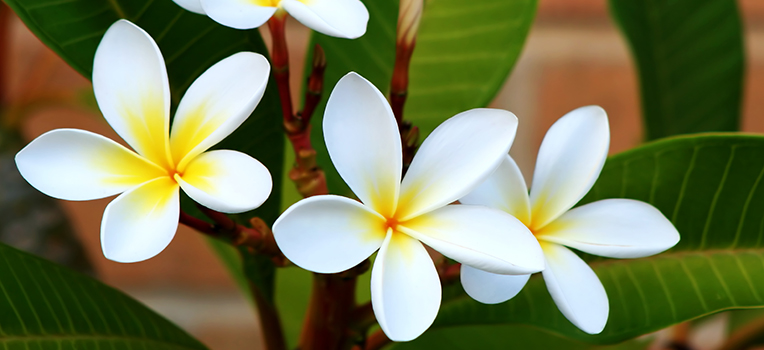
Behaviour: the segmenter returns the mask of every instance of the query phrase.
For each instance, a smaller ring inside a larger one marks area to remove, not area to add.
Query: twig
[[[366,345],[364,350],[377,350],[381,349],[392,342],[384,333],[382,330],[377,330],[367,338]]]
[[[288,260],[283,255],[276,244],[275,240],[271,231],[267,224],[261,219],[256,217],[249,220],[251,227],[238,224],[235,221],[224,214],[199,205],[199,209],[215,223],[210,223],[192,216],[181,210],[180,215],[179,222],[201,233],[227,242],[235,246],[240,246],[249,248],[254,253],[259,253],[271,257],[274,262],[277,266],[284,266],[288,264]]]
[[[286,14],[282,11],[275,14],[268,23],[273,43],[271,55],[274,75],[281,100],[284,127],[295,152],[295,164],[289,173],[289,177],[296,185],[299,193],[306,197],[328,193],[325,175],[322,169],[317,166],[315,150],[312,146],[310,139],[310,118],[320,98],[323,85],[323,73],[326,63],[322,50],[314,50],[313,70],[309,82],[308,96],[306,100],[306,107],[301,115],[294,115],[290,92],[288,56],[285,33]]]

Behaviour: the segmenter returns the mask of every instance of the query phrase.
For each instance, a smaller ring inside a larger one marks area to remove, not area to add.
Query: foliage
[[[738,131],[741,117],[744,58],[742,24],[735,1],[727,0],[681,1],[609,0],[611,11],[631,46],[639,72],[646,137],[649,140],[680,134],[713,131]]]
[[[138,302],[116,290],[93,279],[7,246],[0,244],[0,282],[2,326],[0,330],[0,342],[5,348],[50,349],[73,348],[81,349],[120,348],[171,349],[207,349],[202,344],[192,338],[179,328]]]

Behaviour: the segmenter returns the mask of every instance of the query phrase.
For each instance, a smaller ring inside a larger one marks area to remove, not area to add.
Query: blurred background
[[[605,0],[540,0],[538,14],[518,64],[491,106],[513,111],[520,119],[519,132],[511,152],[526,175],[532,173],[536,152],[547,129],[555,120],[574,108],[592,104],[600,105],[609,113],[611,133],[611,155],[638,145],[642,138],[637,78],[628,47],[610,18]],[[181,226],[175,239],[163,253],[147,261],[134,264],[120,264],[105,259],[101,253],[99,238],[100,222],[104,207],[111,199],[83,202],[62,202],[66,218],[30,217],[30,225],[70,220],[95,275],[106,283],[126,292],[178,324],[214,350],[243,349],[259,343],[258,328],[249,303],[242,295],[201,235]],[[24,115],[22,127],[24,143],[50,129],[68,127],[90,130],[119,141],[117,136],[98,114],[89,81],[78,74],[39,41],[13,14],[8,17],[11,39],[0,56],[5,56],[9,76],[2,82],[12,114]],[[743,15],[747,61],[743,123],[743,131],[764,133],[764,0],[739,0],[739,6]],[[304,56],[310,32],[295,21],[290,21],[287,31],[291,57],[293,100],[298,101]],[[0,237],[19,247],[35,250],[33,238],[13,236],[14,229],[2,225]],[[76,255],[62,258],[78,260],[85,266],[87,262]],[[0,199],[9,194],[12,189],[2,189]]]

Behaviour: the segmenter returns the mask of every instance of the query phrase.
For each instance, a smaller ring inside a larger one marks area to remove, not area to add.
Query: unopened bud
[[[411,45],[415,40],[422,14],[424,0],[400,0],[399,14],[397,32],[397,40],[398,44]]]

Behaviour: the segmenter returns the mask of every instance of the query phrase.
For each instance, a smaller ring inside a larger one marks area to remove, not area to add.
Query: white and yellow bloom
[[[172,0],[188,11],[208,16],[222,25],[238,29],[250,29],[258,27],[266,23],[276,12],[285,11],[309,28],[326,35],[343,38],[353,39],[361,36],[365,33],[369,17],[368,11],[360,0]]]
[[[353,267],[378,250],[371,277],[372,307],[381,327],[391,340],[404,341],[416,338],[432,324],[440,307],[441,287],[435,266],[422,243],[459,262],[495,273],[524,274],[540,271],[544,265],[540,247],[528,229],[518,220],[502,211],[480,206],[448,205],[466,194],[491,174],[511,146],[517,127],[517,118],[507,110],[475,109],[457,115],[443,123],[424,141],[402,181],[402,151],[399,131],[392,111],[383,95],[370,83],[356,73],[349,73],[338,82],[328,101],[323,124],[325,141],[332,161],[341,176],[362,202],[334,195],[315,196],[300,201],[286,210],[272,227],[276,242],[286,257],[300,267],[319,273],[336,273]]]
[[[596,105],[575,109],[557,121],[546,134],[539,151],[530,197],[521,172],[509,155],[489,179],[459,201],[466,204],[485,205],[506,211],[522,221],[534,234],[540,243],[546,259],[546,267],[542,274],[551,295],[563,315],[579,328],[590,334],[601,333],[606,323],[609,311],[607,295],[597,276],[587,264],[566,246],[586,253],[613,258],[637,258],[656,254],[672,247],[679,241],[679,234],[669,220],[657,209],[644,202],[628,199],[605,199],[571,209],[591,188],[602,170],[609,147],[609,134],[607,116],[604,110]],[[530,276],[501,276],[463,265],[461,272],[462,284],[469,295],[484,303],[499,303],[514,297],[525,285]]]
[[[22,175],[32,186],[52,197],[70,200],[90,200],[122,193],[106,207],[101,226],[102,249],[107,258],[121,262],[135,262],[153,257],[167,246],[175,234],[179,218],[179,187],[200,204],[219,211],[230,213],[251,210],[261,205],[270,193],[272,185],[270,173],[260,162],[243,153],[227,150],[206,151],[236,129],[254,110],[265,90],[270,68],[268,62],[262,55],[246,52],[237,53],[212,66],[191,85],[179,105],[170,132],[170,90],[163,58],[153,39],[144,31],[128,21],[119,20],[108,29],[96,51],[92,77],[95,96],[105,119],[135,152],[105,137],[86,131],[74,129],[57,129],[41,135],[17,154],[16,163]]]

